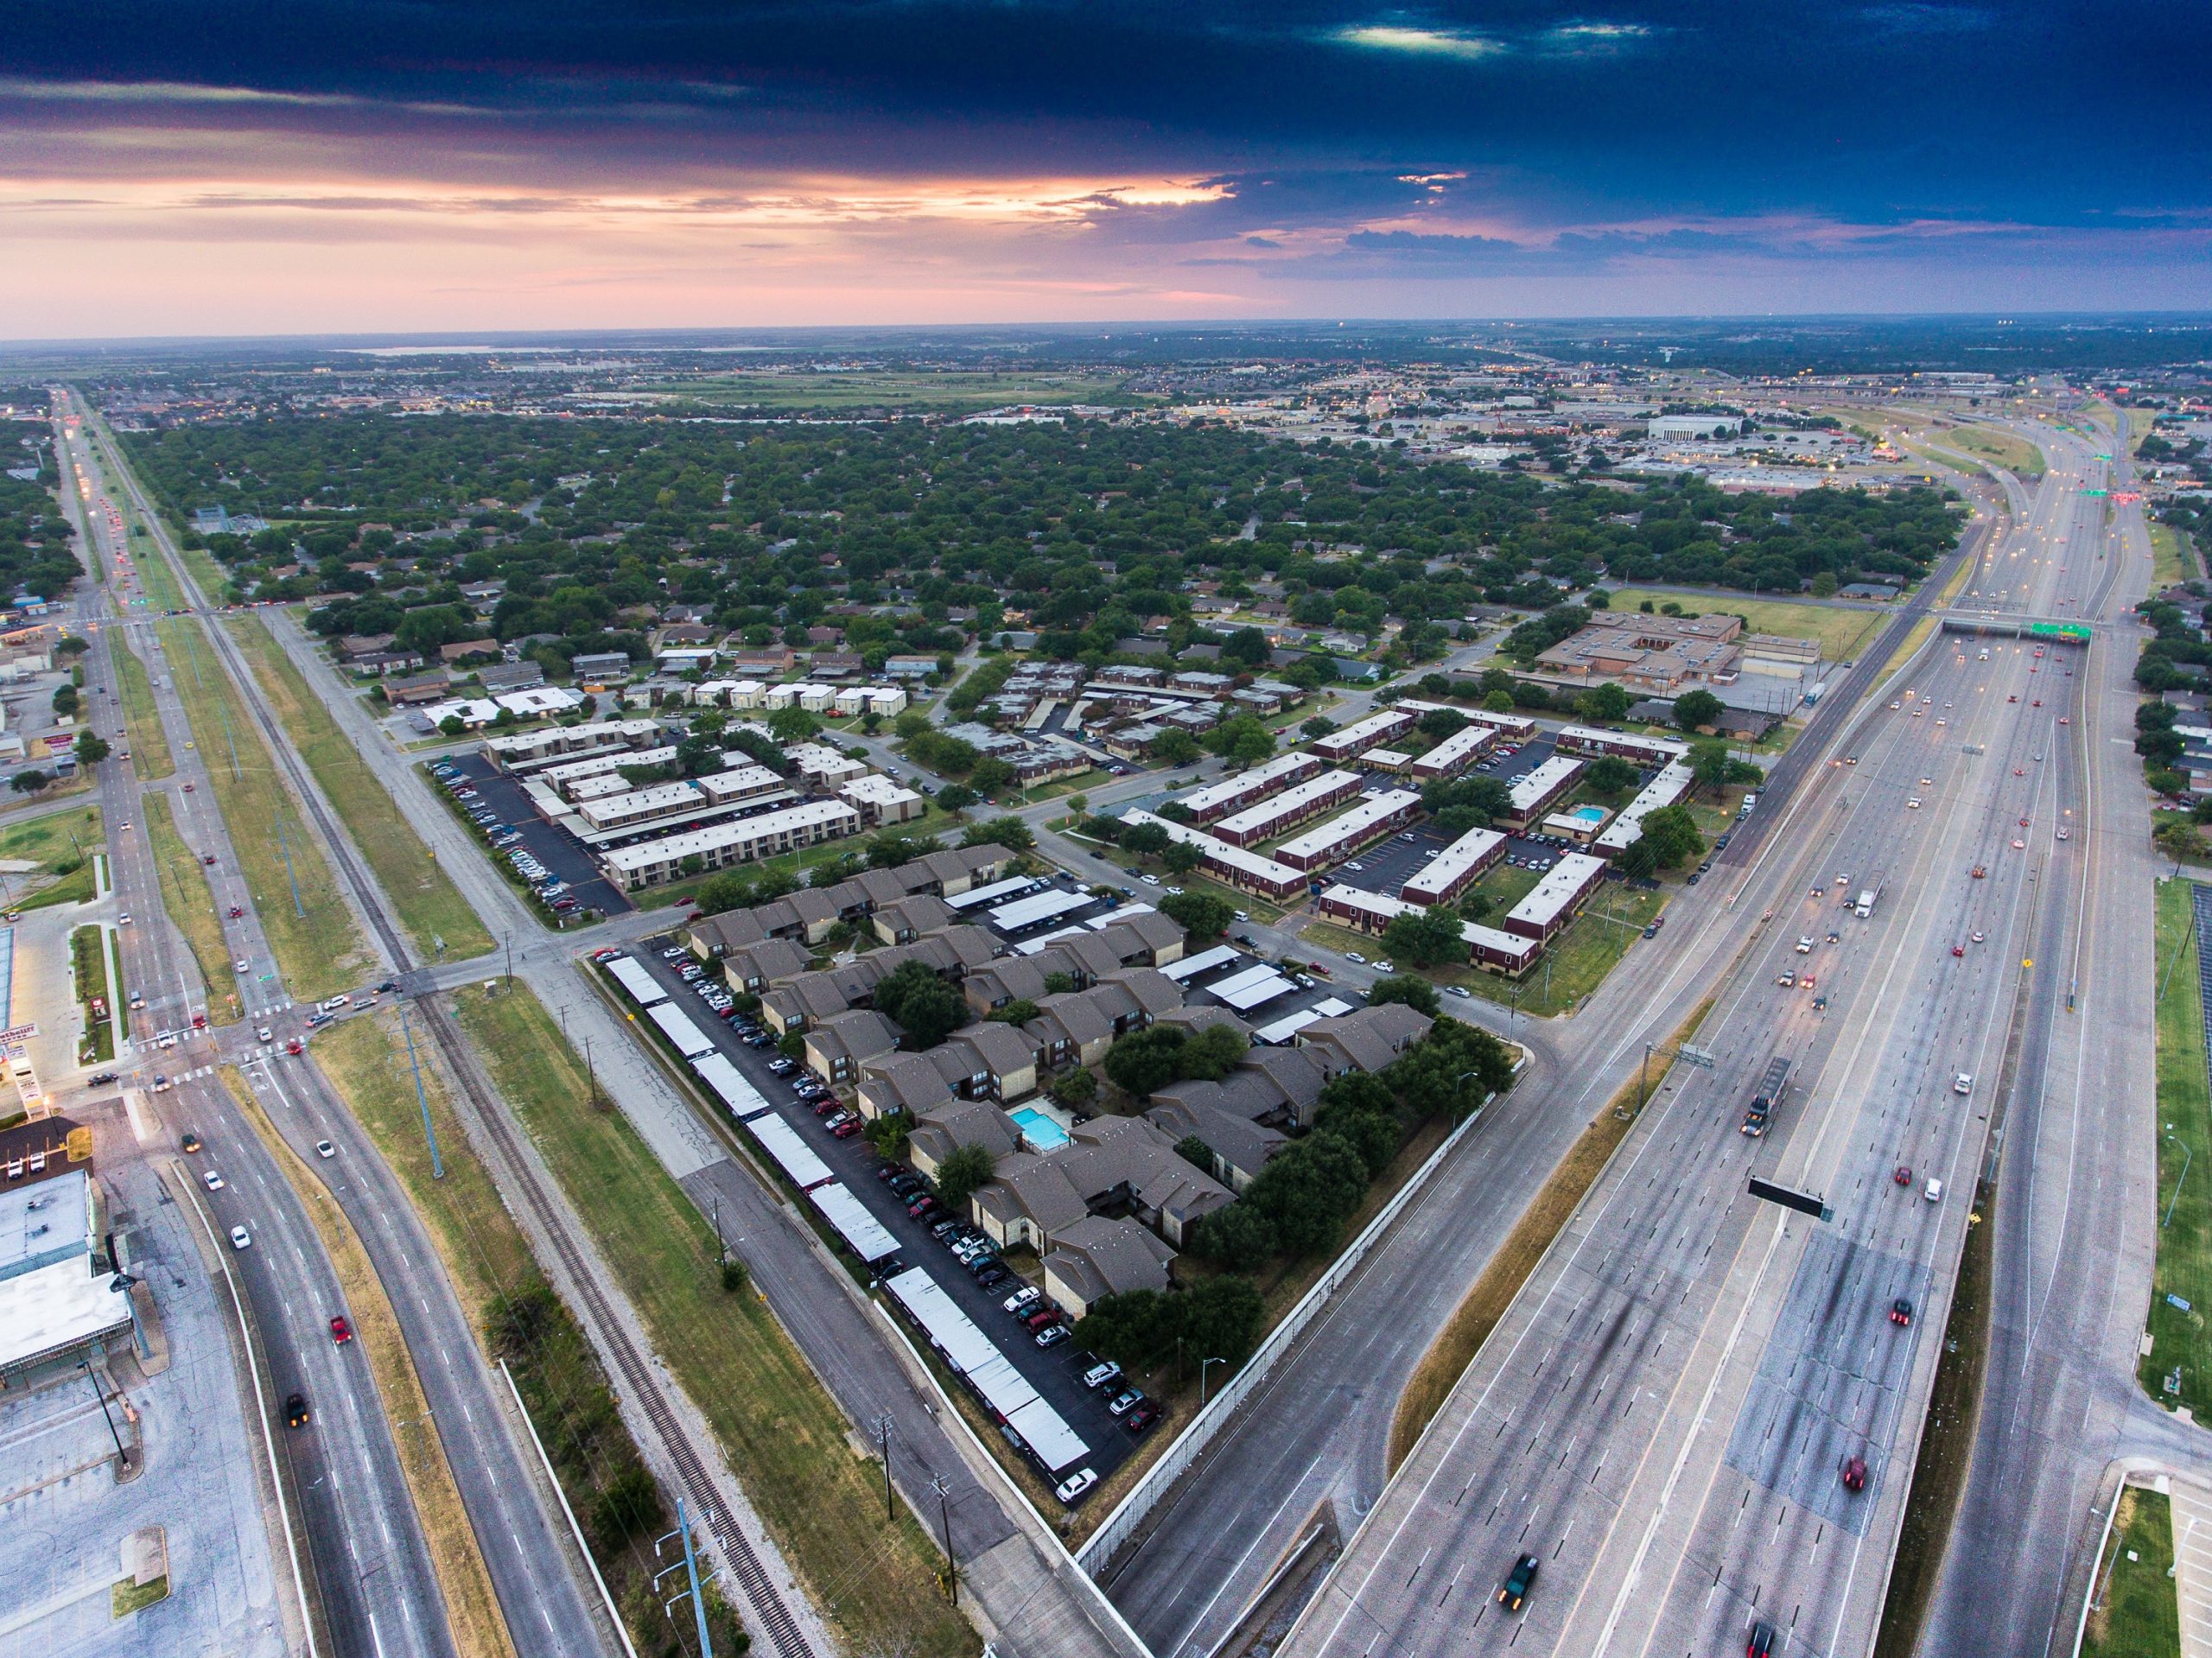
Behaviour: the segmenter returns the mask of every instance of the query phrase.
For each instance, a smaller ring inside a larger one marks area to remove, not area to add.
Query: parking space
[[[543,820],[517,780],[480,753],[454,756],[437,763],[454,768],[479,797],[459,803],[465,807],[482,805],[495,814],[494,821],[508,825],[522,837],[514,844],[525,849],[543,867],[566,885],[580,907],[613,916],[634,907],[624,894],[604,878],[588,852],[569,835]],[[494,850],[493,855],[502,855],[502,848]],[[441,782],[434,772],[431,781]]]
[[[875,1263],[878,1276],[890,1278],[904,1266],[923,1267],[1001,1354],[1091,1447],[1085,1462],[1103,1480],[1135,1449],[1135,1440],[1108,1407],[1118,1388],[1085,1388],[1082,1376],[1096,1361],[1071,1339],[1040,1349],[1033,1332],[1003,1304],[1039,1274],[1032,1261],[1027,1276],[1003,1264],[1004,1279],[987,1288],[932,1229],[946,1218],[941,1211],[917,1217],[886,1177],[898,1172],[914,1178],[916,1197],[928,1195],[928,1187],[905,1163],[887,1164],[858,1131],[842,1135],[830,1128],[842,1108],[836,1096],[782,1056],[766,1035],[747,1040],[744,1022],[717,1015],[699,987],[705,983],[724,990],[717,975],[687,981],[683,969],[696,963],[671,935],[661,935],[630,952],[772,1108],[900,1245],[900,1255]],[[1040,1294],[1024,1312],[1044,1306]]]

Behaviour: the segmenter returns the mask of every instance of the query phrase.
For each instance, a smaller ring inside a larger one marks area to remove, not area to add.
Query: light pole
[[[93,1372],[89,1359],[79,1359],[78,1367],[83,1370],[92,1386],[114,1441],[121,1464],[126,1469],[130,1466],[128,1452],[124,1445],[107,1404],[105,1392]]]
[[[141,1359],[149,1357],[143,1333],[136,1319],[135,1303],[130,1291],[140,1281],[138,1278],[119,1270],[111,1279],[108,1285],[110,1291],[123,1295],[127,1314],[130,1321],[135,1347]]]
[[[1225,1358],[1217,1356],[1207,1358],[1202,1361],[1201,1370],[1201,1409],[1205,1407],[1207,1396],[1207,1382],[1209,1369],[1212,1364],[1226,1363]]]

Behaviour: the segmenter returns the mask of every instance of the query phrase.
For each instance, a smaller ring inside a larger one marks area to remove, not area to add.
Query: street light
[[[108,1407],[105,1394],[92,1369],[89,1359],[79,1359],[78,1367],[83,1370],[92,1386],[116,1445],[119,1460],[126,1470],[130,1465],[128,1452],[124,1447]]]
[[[118,1270],[110,1280],[108,1285],[109,1291],[124,1295],[126,1312],[130,1320],[135,1346],[141,1359],[149,1357],[141,1330],[137,1322],[134,1300],[130,1293],[141,1280],[133,1275]]]
[[[1207,1395],[1207,1379],[1210,1368],[1212,1364],[1228,1362],[1224,1358],[1217,1356],[1207,1358],[1202,1361],[1201,1370],[1201,1408],[1204,1408]]]

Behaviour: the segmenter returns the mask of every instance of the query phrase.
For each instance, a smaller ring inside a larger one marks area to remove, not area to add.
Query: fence
[[[1260,1385],[1402,1211],[1421,1192],[1436,1169],[1480,1120],[1487,1101],[1452,1131],[1272,1331],[1239,1372],[1219,1389],[1076,1553],[1078,1563],[1096,1578],[1183,1473],[1193,1465],[1238,1407]]]

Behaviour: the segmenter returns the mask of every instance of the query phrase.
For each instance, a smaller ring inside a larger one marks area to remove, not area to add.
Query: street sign
[[[1709,1051],[1685,1043],[1678,1046],[1677,1056],[1681,1061],[1700,1069],[1712,1070],[1715,1063],[1715,1056]]]
[[[1748,1191],[1753,1197],[1810,1215],[1823,1221],[1833,1219],[1832,1211],[1818,1196],[1793,1190],[1754,1176],[1749,1179]]]
[[[0,1045],[12,1045],[40,1035],[40,1027],[34,1022],[0,1030]]]

